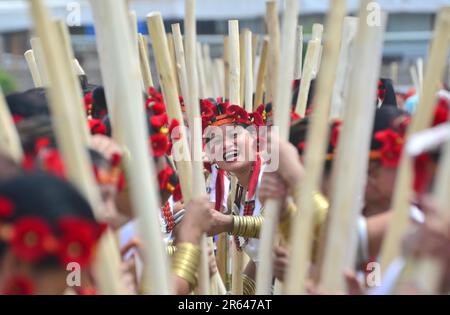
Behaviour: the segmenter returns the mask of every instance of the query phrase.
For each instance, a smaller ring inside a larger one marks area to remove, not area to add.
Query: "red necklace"
[[[161,208],[161,209],[165,223],[165,225],[166,233],[170,233],[173,230],[174,226],[174,221],[173,214],[171,210],[169,202],[166,202]]]

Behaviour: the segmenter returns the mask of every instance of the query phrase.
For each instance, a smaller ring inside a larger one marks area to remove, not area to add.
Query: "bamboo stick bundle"
[[[184,203],[191,201],[192,191],[191,186],[192,172],[190,160],[190,153],[188,141],[184,131],[184,123],[175,82],[176,78],[174,77],[172,68],[173,66],[169,50],[168,41],[170,37],[166,38],[163,25],[162,18],[159,12],[151,12],[147,18],[147,23],[150,36],[152,40],[153,50],[158,71],[160,77],[160,81],[167,109],[167,113],[170,119],[175,119],[179,122],[181,130],[179,139],[174,144],[174,152],[181,155],[174,157],[180,180]]]
[[[265,102],[267,103],[273,101],[274,97],[274,92],[277,81],[278,69],[280,61],[280,31],[278,15],[277,2],[272,0],[266,2],[266,25],[268,30],[269,40],[269,49],[268,68],[266,90],[266,94],[267,94]]]
[[[128,180],[133,208],[136,213],[138,228],[142,240],[145,279],[143,279],[145,293],[162,294],[168,294],[172,291],[170,286],[167,259],[160,229],[158,214],[160,203],[157,191],[156,175],[153,160],[149,157],[148,136],[145,120],[145,111],[140,83],[138,55],[134,53],[126,6],[124,0],[112,6],[108,0],[90,0],[98,39],[103,38],[97,42],[103,75],[112,78],[105,82],[105,90],[108,101],[111,100],[112,107],[117,115],[115,128],[120,128],[123,141],[130,153],[131,159],[126,159],[125,164],[128,174]]]
[[[193,181],[195,184],[192,190],[192,198],[200,197],[206,193],[206,186],[203,171],[202,148],[202,135],[198,91],[198,78],[196,60],[196,44],[197,46],[196,33],[195,0],[185,0],[185,36],[186,62],[189,86],[188,99],[185,106],[190,106],[189,114],[189,125],[191,133],[191,146]],[[210,284],[208,280],[209,276],[208,267],[208,260],[206,248],[206,237],[203,237],[201,244],[202,256],[201,262],[199,268],[199,285],[198,290],[200,294],[208,294]]]
[[[301,83],[297,100],[295,110],[301,117],[305,116],[308,98],[311,82],[313,80],[316,63],[316,61],[319,55],[321,46],[319,40],[311,40],[308,42],[308,46],[302,71]]]
[[[306,145],[307,149],[304,161],[305,165],[305,180],[295,188],[294,199],[297,208],[302,210],[294,217],[291,234],[290,255],[291,259],[284,287],[284,294],[304,294],[311,257],[313,222],[314,209],[313,204],[314,193],[319,191],[323,171],[325,154],[328,141],[328,119],[331,103],[332,89],[336,75],[343,21],[346,11],[346,0],[335,0],[330,2],[331,6],[327,16],[327,40],[324,47],[324,63],[319,73],[316,94],[314,98],[314,108],[311,118],[311,124],[309,128]],[[308,64],[305,64],[304,75],[307,71]],[[312,41],[318,43],[317,39]]]
[[[173,76],[172,65],[167,41],[164,41],[164,35],[162,18],[159,12],[153,12],[148,15],[148,23],[149,31],[153,40],[154,51],[160,75],[160,81],[164,86],[165,95],[164,97],[168,107],[168,112],[171,111],[169,116],[176,117],[182,121],[181,113],[181,109],[179,105],[178,96],[174,83],[175,79]],[[184,202],[187,203],[193,197],[193,193],[191,189],[192,175],[192,170],[190,160],[189,148],[187,138],[183,136],[180,143],[184,154],[183,154],[181,159],[176,159],[180,180],[183,184],[182,189]],[[220,287],[221,282],[216,276],[215,280],[216,290],[222,289],[221,293],[223,293],[224,289]],[[192,109],[188,112],[192,115]],[[181,123],[181,127],[185,124]]]
[[[48,76],[47,72],[45,68],[45,62],[42,50],[42,46],[41,39],[37,37],[33,37],[30,41],[34,56],[39,72],[39,73],[41,80],[42,86],[48,86]]]
[[[73,94],[70,97],[76,102],[77,106],[73,108],[74,112],[74,117],[76,117],[78,122],[77,128],[81,133],[81,137],[83,145],[87,147],[90,137],[90,133],[88,129],[87,119],[86,118],[84,102],[83,98],[83,94],[78,76],[73,65],[73,60],[75,60],[70,40],[70,36],[68,31],[67,26],[61,18],[53,22],[57,31],[57,35],[59,39],[58,44],[59,42],[63,46],[66,57],[70,62],[71,69],[69,78],[73,87],[68,90]]]
[[[151,71],[148,53],[147,48],[147,43],[145,38],[140,32],[138,35],[139,55],[140,65],[144,83],[145,90],[148,90],[149,88],[154,86]]]
[[[13,160],[18,164],[20,164],[23,158],[23,152],[21,142],[13,120],[4,96],[1,87],[0,88],[0,148],[1,152],[9,157]]]
[[[434,38],[431,47],[430,55],[425,73],[423,90],[421,91],[419,103],[407,132],[408,136],[427,128],[432,122],[437,92],[445,71],[446,61],[449,46],[448,35],[450,32],[450,7],[444,7],[439,13],[436,21]],[[382,245],[380,261],[382,272],[384,272],[394,258],[400,255],[401,249],[401,242],[409,224],[409,212],[410,202],[412,195],[412,161],[403,153],[400,163],[395,185],[392,207],[394,211],[392,220],[389,225]]]
[[[265,78],[267,75],[268,56],[269,46],[269,40],[267,36],[263,39],[263,43],[260,60],[259,65],[257,80],[256,87],[255,99],[253,107],[254,111],[259,105],[263,104],[264,100],[263,100],[265,88]]]
[[[274,125],[278,127],[281,140],[282,139],[288,140],[290,122],[291,104],[291,83],[294,75],[295,55],[295,41],[292,40],[295,36],[297,25],[298,5],[298,1],[294,0],[287,1],[283,19],[281,56],[276,88],[274,97]],[[279,219],[279,211],[281,204],[281,200],[267,200],[265,206],[265,216],[260,238],[260,245],[258,255],[259,264],[257,269],[256,282],[256,294],[270,294],[272,285],[273,276],[273,257],[272,253],[277,231],[277,226]]]
[[[294,79],[297,80],[301,79],[302,75],[303,57],[303,26],[299,25],[297,27],[297,31],[296,40],[297,38],[296,45],[296,53],[295,66]]]
[[[29,70],[32,77],[33,83],[35,88],[38,88],[43,86],[38,67],[35,58],[34,53],[32,49],[28,50],[24,53],[25,60],[26,59]]]
[[[368,158],[351,159],[355,156],[368,157],[369,153],[375,110],[366,110],[372,106],[377,94],[377,85],[381,65],[384,29],[386,24],[386,14],[382,15],[381,26],[370,26],[367,22],[368,11],[366,9],[368,2],[361,2],[357,34],[355,40],[355,55],[353,59],[354,67],[350,75],[349,84],[353,90],[349,92],[347,109],[344,115],[344,121],[337,149],[337,153],[332,172],[332,189],[329,216],[329,222],[320,282],[321,287],[331,293],[345,292],[346,286],[344,275],[344,271],[355,267],[355,262],[357,242],[357,219],[361,213],[363,207],[364,193],[368,163]]]
[[[245,59],[245,98],[244,107],[247,112],[252,112],[253,108],[253,62],[252,55],[253,57],[252,50],[252,32],[246,28],[244,31],[244,37]]]
[[[336,80],[334,87],[330,115],[330,119],[340,119],[344,116],[345,107],[347,103],[347,97],[346,92],[348,92],[347,85],[348,87],[348,78],[350,73],[351,67],[353,63],[351,61],[353,56],[352,51],[357,30],[358,18],[347,16],[344,21],[341,45]]]
[[[49,104],[51,109],[58,146],[65,162],[65,168],[69,179],[81,192],[89,202],[96,216],[100,217],[100,196],[89,161],[86,149],[83,144],[78,132],[76,120],[71,119],[73,109],[77,104],[75,99],[70,97],[75,93],[69,90],[74,88],[70,77],[73,73],[72,63],[61,45],[55,45],[58,37],[57,31],[50,19],[49,13],[42,0],[31,1],[31,12],[36,26],[37,34],[42,40],[41,60],[46,62],[42,65],[47,71],[49,82]],[[120,256],[111,231],[107,230],[99,242],[95,269],[100,292],[104,294],[119,294],[125,292],[118,276],[119,270]]]

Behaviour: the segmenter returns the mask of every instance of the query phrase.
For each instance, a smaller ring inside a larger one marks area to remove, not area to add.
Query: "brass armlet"
[[[254,280],[249,277],[245,274],[242,274],[243,286],[243,295],[255,295],[256,291],[256,284]]]
[[[264,220],[262,215],[252,216],[241,216],[233,215],[233,229],[231,235],[252,238],[259,238],[260,233],[262,225]]]
[[[191,291],[195,288],[197,284],[197,277],[196,273],[200,260],[200,247],[189,243],[177,243],[177,249],[173,257],[172,262],[172,272],[177,276],[187,281],[190,285]]]

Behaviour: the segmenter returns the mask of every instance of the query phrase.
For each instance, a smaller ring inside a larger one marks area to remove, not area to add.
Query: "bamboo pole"
[[[196,52],[197,56],[197,63],[196,61],[199,80],[199,95],[202,99],[210,97],[208,93],[204,66],[202,48],[200,42],[197,42]]]
[[[145,293],[160,294],[168,294],[172,292],[169,280],[169,271],[165,248],[160,231],[159,218],[159,209],[160,203],[157,191],[156,174],[153,160],[149,155],[147,126],[145,120],[145,111],[140,83],[138,55],[134,51],[125,2],[121,1],[114,5],[107,0],[90,0],[97,36],[97,40],[102,37],[102,40],[97,42],[103,75],[111,78],[105,82],[105,91],[117,116],[116,125],[112,126],[121,130],[121,138],[129,151],[132,159],[125,160],[133,208],[136,214],[138,227],[141,238],[143,249]]]
[[[355,55],[353,59],[354,67],[351,73],[349,84],[352,88],[349,95],[347,108],[337,150],[336,160],[333,164],[332,189],[329,216],[330,216],[325,246],[324,259],[321,273],[320,286],[325,290],[332,293],[345,292],[346,286],[344,275],[344,271],[354,267],[357,242],[357,219],[360,215],[363,207],[363,198],[367,174],[368,158],[351,159],[355,156],[368,157],[369,153],[375,110],[366,110],[372,106],[377,93],[377,85],[381,65],[384,29],[386,24],[384,13],[380,26],[370,26],[366,23],[368,14],[366,9],[368,2],[362,2],[359,15],[358,32],[355,39]]]
[[[420,89],[421,91],[423,87],[423,81],[424,65],[423,60],[422,58],[418,58],[416,62],[417,71],[418,77],[418,81]]]
[[[180,84],[181,94],[185,100],[188,96],[188,87],[187,74],[185,56],[182,35],[180,29],[180,24],[176,23],[171,26],[172,30],[174,45],[176,60],[176,67]]]
[[[318,54],[318,58],[316,59],[316,63],[314,72],[314,78],[316,77],[319,71],[320,66],[323,52],[323,42],[322,44],[323,38],[323,30],[324,28],[322,24],[316,23],[317,24],[313,24],[312,31],[312,39],[319,40],[320,44],[321,42],[320,48]]]
[[[331,119],[342,119],[347,101],[348,83],[348,79],[353,62],[351,62],[353,56],[352,51],[357,30],[358,18],[347,16],[344,20],[338,66],[337,70],[336,81],[334,86],[330,116]]]
[[[91,136],[89,131],[86,117],[85,108],[83,97],[83,93],[81,87],[80,82],[75,69],[73,61],[75,60],[74,55],[71,44],[69,32],[65,23],[63,19],[59,19],[53,22],[57,31],[58,41],[63,46],[63,50],[66,55],[66,59],[68,59],[70,64],[70,82],[72,86],[69,90],[72,94],[68,97],[73,98],[77,106],[73,108],[74,112],[76,118],[77,116],[78,123],[77,128],[81,133],[80,135],[84,146],[88,146],[88,142]]]
[[[192,197],[196,198],[206,194],[206,186],[203,173],[202,148],[202,135],[198,91],[198,78],[196,60],[196,44],[197,46],[196,33],[195,0],[185,0],[185,37],[186,61],[189,89],[189,95],[185,106],[190,106],[189,114],[189,125],[191,133],[191,147],[193,178],[193,182],[197,184],[192,188]],[[204,236],[201,241],[202,257],[199,269],[199,283],[198,290],[200,294],[209,294],[209,284],[208,260],[206,248],[206,239]]]
[[[298,0],[290,0],[286,2],[286,8],[284,12],[284,16],[282,34],[282,44],[280,64],[274,101],[274,125],[278,127],[281,139],[288,139],[290,121],[291,105],[291,84],[286,84],[286,82],[292,82],[294,74],[295,56],[295,41],[291,40],[295,35],[297,24],[298,4]],[[277,226],[279,219],[279,211],[281,204],[281,200],[267,200],[265,206],[265,216],[260,238],[260,245],[258,255],[259,264],[257,269],[256,282],[256,294],[270,294],[272,285],[273,276],[273,248],[277,230]]]
[[[252,43],[252,33],[250,30],[246,29],[244,32],[245,59],[245,100],[244,105],[247,112],[252,112],[253,108],[253,74]]]
[[[38,69],[41,80],[42,86],[48,86],[48,81],[49,81],[47,72],[45,68],[45,62],[42,50],[42,46],[41,39],[37,37],[32,37],[34,38],[31,38],[30,42],[33,52]]]
[[[138,35],[139,55],[140,65],[144,83],[145,89],[148,90],[149,88],[154,86],[150,67],[150,63],[148,57],[147,47],[147,43],[144,36],[140,33]]]
[[[23,158],[23,152],[20,139],[13,120],[1,88],[0,86],[0,126],[1,124],[0,133],[0,151],[8,156],[18,164],[20,164]]]
[[[34,53],[32,49],[25,51],[24,56],[25,58],[30,72],[32,77],[33,83],[35,88],[38,88],[43,86],[38,67],[35,60]]]
[[[224,87],[224,92],[223,96],[227,99],[229,99],[229,93],[230,87],[229,89],[230,77],[229,79],[230,72],[229,68],[230,68],[229,46],[229,36],[224,36],[224,40],[223,44],[224,50],[224,80],[225,78]]]
[[[239,25],[237,20],[230,20],[228,23],[228,30],[227,55],[229,63],[229,76],[228,74],[229,81],[228,85],[229,89],[228,93],[230,104],[241,105],[240,100],[240,58],[239,56],[240,52],[239,45],[240,45],[239,38]],[[232,294],[241,295],[243,291],[242,275],[243,265],[243,253],[237,249],[236,243],[232,248]],[[231,195],[233,199],[235,195],[235,190],[237,186],[237,181],[236,177],[232,176],[231,181]],[[234,205],[234,200],[232,202]]]
[[[266,36],[263,41],[261,56],[259,64],[258,74],[256,87],[255,100],[253,107],[254,111],[259,105],[263,104],[264,100],[263,99],[265,87],[264,85],[265,79],[267,72],[268,56],[269,44],[269,40]]]
[[[214,84],[217,79],[212,75],[214,71],[212,66],[212,62],[210,52],[210,46],[206,43],[202,45],[203,57],[205,80],[207,92],[208,97],[217,97],[218,95],[217,91],[215,91]]]
[[[228,45],[229,71],[229,98],[231,104],[239,105],[243,104],[240,101],[240,88],[241,90],[240,81],[241,83],[240,77],[241,67],[239,53],[240,55],[239,29],[239,25],[237,20],[229,20],[228,23],[229,36]]]
[[[393,81],[393,85],[396,86],[399,84],[399,63],[397,62],[393,62],[390,64],[391,80]]]
[[[174,144],[174,161],[176,165],[181,185],[184,203],[188,203],[192,197],[192,167],[190,161],[190,153],[189,146],[186,135],[184,133],[184,122],[175,83],[176,79],[173,74],[173,66],[169,50],[168,39],[170,38],[165,36],[164,27],[161,16],[159,12],[151,12],[147,18],[147,23],[150,36],[152,40],[152,45],[158,72],[160,76],[159,80],[162,88],[168,115],[170,119],[176,119],[180,125],[180,138]]]
[[[76,75],[79,76],[86,75],[85,71],[84,70],[77,59],[74,58],[73,60],[73,64],[74,70]]]
[[[331,102],[332,90],[336,75],[343,21],[346,11],[346,0],[334,0],[327,16],[327,40],[324,47],[324,63],[319,73],[316,94],[314,98],[314,106],[307,138],[307,148],[305,156],[305,179],[295,188],[294,199],[297,206],[301,211],[293,220],[290,249],[291,259],[284,287],[284,294],[304,294],[311,257],[314,209],[313,203],[314,193],[320,190],[320,182],[323,174],[324,158],[328,141],[328,119]]]
[[[49,81],[49,104],[51,109],[58,146],[65,161],[65,169],[71,182],[75,185],[86,198],[90,204],[97,218],[101,216],[101,205],[100,196],[89,161],[86,149],[83,145],[76,121],[70,118],[73,116],[73,109],[78,105],[75,99],[70,97],[74,94],[72,81],[70,77],[73,73],[72,63],[61,45],[54,45],[58,40],[57,30],[51,22],[49,13],[42,0],[31,1],[31,12],[36,26],[37,34],[42,40],[41,45],[41,61],[46,61],[42,66],[46,69]],[[96,262],[94,264],[100,292],[104,294],[120,294],[125,292],[122,284],[118,276],[119,272],[120,256],[111,231],[107,230],[99,242]]]
[[[137,58],[137,60],[140,60],[139,53],[139,43],[137,18],[136,11],[129,11],[128,13],[129,23],[130,33],[131,31],[132,43],[133,51]],[[141,71],[141,68],[139,66],[138,70],[142,88],[145,92],[145,84],[143,75]]]
[[[173,65],[177,64],[176,63],[176,55],[174,45],[173,34],[171,33],[167,33],[167,40],[169,47],[170,58],[172,62]],[[180,95],[181,92],[177,74],[176,69],[174,66],[173,70],[173,74],[175,78],[175,82],[176,84],[175,86],[177,90],[178,95]]]
[[[296,53],[294,79],[298,80],[301,79],[302,75],[303,55],[303,26],[299,25],[297,27],[297,31],[296,40],[297,38],[296,45]]]
[[[225,76],[224,69],[225,71],[224,61],[222,58],[218,58],[214,60],[214,67],[216,68],[216,72],[218,75],[218,92],[219,90],[218,96],[223,97],[225,94]]]
[[[430,55],[424,78],[424,85],[416,112],[408,129],[408,136],[427,128],[431,124],[433,116],[437,92],[445,70],[446,60],[449,46],[448,35],[450,32],[450,7],[445,7],[439,12],[436,23],[434,38],[431,47]],[[396,180],[392,206],[391,209],[394,209],[392,220],[389,225],[382,246],[380,259],[382,272],[384,272],[393,260],[400,255],[401,249],[401,242],[409,224],[409,212],[410,202],[412,195],[412,162],[406,155],[402,155]]]
[[[319,55],[320,49],[320,42],[317,40],[311,40],[308,42],[308,46],[306,54],[300,87],[295,110],[301,117],[305,116],[309,93],[311,82],[313,80],[316,62]]]
[[[266,94],[267,94],[265,102],[267,103],[273,101],[274,97],[274,92],[277,81],[278,69],[280,61],[280,34],[278,14],[277,3],[276,1],[266,1],[266,25],[268,30],[269,40],[269,49],[268,68],[266,90]]]
[[[239,104],[243,107],[244,107],[245,97],[245,70],[246,66],[245,53],[245,44],[244,33],[246,29],[245,29],[240,33],[239,38],[239,48],[240,68],[240,93]]]

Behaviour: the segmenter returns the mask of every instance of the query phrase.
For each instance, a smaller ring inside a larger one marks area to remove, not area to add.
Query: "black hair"
[[[293,123],[290,128],[289,140],[291,144],[293,144],[297,149],[299,156],[303,156],[304,152],[303,148],[300,147],[299,144],[306,143],[308,130],[310,124],[310,120],[309,116],[299,120]],[[325,175],[329,175],[331,171],[332,167],[332,160],[326,160],[324,169]],[[327,153],[330,154],[334,152],[334,148],[330,141],[328,141]],[[333,128],[336,122],[331,122],[329,130],[329,137]]]
[[[69,183],[56,177],[46,174],[36,174],[32,175],[22,175],[15,177],[0,184],[0,196],[8,199],[14,206],[13,214],[9,217],[1,220],[5,223],[12,223],[23,217],[37,216],[47,223],[55,235],[59,235],[58,224],[59,220],[66,217],[74,217],[86,220],[90,222],[95,222],[93,211],[88,203],[77,190]],[[34,265],[37,269],[52,268],[59,266],[59,262],[57,258],[52,256],[43,258]],[[6,243],[0,243],[0,257],[5,254],[7,247]]]
[[[20,122],[16,125],[21,141],[23,149],[25,153],[34,154],[35,150],[36,143],[39,138],[49,138],[49,147],[56,147],[56,142],[51,117],[47,115],[38,115]]]
[[[17,93],[13,93],[6,96],[6,101],[8,105],[10,111],[12,115],[17,115],[22,117],[26,119],[34,116],[41,115],[49,115],[48,102],[47,104],[46,90],[43,88],[35,88],[23,92]]]
[[[383,101],[381,105],[382,107],[387,106],[392,106],[397,107],[398,105],[397,106],[396,94],[394,89],[393,82],[391,79],[387,79],[381,78],[380,80],[384,87],[385,91],[385,96]]]
[[[385,130],[390,128],[395,131],[400,132],[402,127],[398,124],[402,121],[398,120],[402,117],[409,117],[409,114],[405,111],[402,110],[395,106],[383,106],[376,110],[375,114],[373,131],[372,133],[371,150],[376,150],[380,149],[382,144],[374,138],[375,134],[380,131]]]

